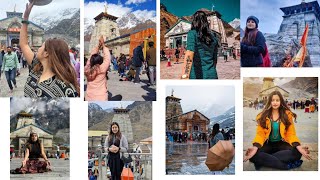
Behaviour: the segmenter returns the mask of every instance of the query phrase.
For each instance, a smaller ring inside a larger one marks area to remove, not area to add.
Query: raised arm
[[[27,32],[29,21],[28,21],[31,10],[33,6],[34,2],[32,1],[29,5],[27,2],[26,6],[26,10],[25,10],[20,33],[20,38],[19,43],[21,50],[24,55],[25,58],[29,65],[31,64],[34,56],[34,54],[31,49],[29,45],[28,44],[28,32]]]

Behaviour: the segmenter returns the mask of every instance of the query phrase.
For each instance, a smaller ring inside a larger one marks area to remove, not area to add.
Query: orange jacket
[[[291,123],[287,130],[286,131],[285,126],[280,120],[280,134],[282,138],[282,141],[284,141],[288,143],[292,146],[296,146],[300,145],[300,141],[296,135],[293,119],[294,118],[292,113],[288,110],[287,109],[286,113],[288,116],[289,122]],[[253,141],[252,140],[253,145],[258,147],[258,148],[262,147],[266,140],[267,141],[269,138],[269,136],[271,132],[271,122],[269,118],[267,118],[266,123],[267,128],[266,129],[262,127],[261,127],[258,123],[256,131],[256,135]],[[261,114],[259,114],[258,116],[257,114],[256,120],[258,120],[260,118]]]

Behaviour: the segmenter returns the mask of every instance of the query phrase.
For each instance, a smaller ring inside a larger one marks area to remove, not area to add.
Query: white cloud
[[[146,20],[151,19],[151,20],[156,18],[156,11],[154,10],[149,11],[147,10],[136,10],[138,11],[134,11],[133,13],[138,19],[142,19]]]
[[[216,104],[220,105],[221,108],[226,110],[234,106],[235,104],[235,90],[233,86],[226,86],[220,85],[222,86],[167,86],[166,91],[166,96],[171,96],[171,92],[173,88],[174,92],[174,96],[180,98],[181,100],[182,98],[181,103],[184,113],[186,110],[190,110],[191,107],[195,108],[200,107],[211,106]]]
[[[300,4],[302,0],[267,0],[269,1],[261,0],[241,0],[241,29],[245,29],[246,24],[246,20],[248,16],[252,15],[256,16],[259,20],[259,30],[260,30],[264,33],[272,33],[276,34],[278,31],[282,22],[283,18],[283,12],[279,9],[282,7],[286,7]],[[307,0],[306,2],[311,2],[311,0]]]
[[[133,4],[138,4],[146,2],[148,0],[129,0],[124,4],[128,5]]]
[[[63,0],[53,0],[52,3],[49,4],[45,6],[34,6],[30,15],[30,18],[33,18],[33,16],[38,14],[43,13],[51,14],[55,12],[59,9],[74,8],[80,8],[80,1],[78,0],[67,0],[69,1]],[[0,19],[6,18],[6,12],[9,11],[13,11],[14,9],[15,4],[16,6],[16,10],[17,12],[21,12],[23,13],[25,11],[26,3],[30,3],[29,2],[28,0],[14,0],[16,1],[8,0],[1,0],[0,13]]]
[[[99,14],[105,11],[105,6],[104,8],[105,3],[103,2],[91,2],[84,4],[84,15],[86,19],[90,21],[91,20]],[[126,7],[121,4],[114,4],[108,3],[107,6],[107,13],[117,17],[120,17],[132,11],[132,9],[128,7]]]

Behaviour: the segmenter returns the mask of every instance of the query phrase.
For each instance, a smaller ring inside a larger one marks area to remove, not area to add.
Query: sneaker
[[[14,87],[17,88],[17,85],[15,83]]]
[[[303,162],[303,160],[296,160],[298,161],[289,162],[287,165],[288,169],[292,169],[297,168],[301,166]]]

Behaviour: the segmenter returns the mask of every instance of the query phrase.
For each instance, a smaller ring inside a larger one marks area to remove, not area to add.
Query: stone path
[[[186,143],[173,143],[167,142],[166,147],[166,173],[170,175],[195,175],[206,174],[210,175],[217,174],[235,174],[235,163],[234,158],[229,167],[224,169],[223,171],[211,172],[205,164],[206,156],[207,158],[208,143],[190,142]]]
[[[48,172],[36,174],[10,174],[10,179],[23,179],[42,180],[69,180],[70,178],[70,160],[58,159],[54,159],[50,158],[49,161],[50,159],[52,170],[52,172]],[[14,158],[10,163],[10,169],[20,168],[21,164],[22,159],[18,158]]]
[[[235,60],[231,57],[228,58],[228,62],[224,61],[223,57],[218,57],[217,70],[219,79],[240,79],[240,60]],[[160,64],[160,78],[163,79],[180,79],[180,76],[182,71],[183,59],[179,59],[179,64],[174,64],[174,62],[171,62],[171,67],[167,67],[167,61],[161,61]]]
[[[148,78],[146,74],[144,74],[140,75],[141,82],[138,84],[136,84],[130,81],[120,81],[121,77],[118,75],[117,71],[113,71],[108,73],[109,80],[107,81],[108,87],[109,97],[109,101],[155,101],[156,99],[156,86],[149,86],[147,85],[148,81]]]
[[[305,145],[309,147],[310,153],[313,160],[309,161],[302,157],[303,162],[302,166],[292,170],[295,171],[314,171],[318,170],[318,116],[318,112],[312,113],[304,113],[304,111],[300,109],[292,111],[297,114],[298,118],[297,119],[297,123],[295,125],[297,135],[300,140],[302,145]],[[254,108],[244,107],[244,122],[243,126],[244,130],[243,132],[244,138],[243,136],[244,141],[243,154],[244,156],[246,149],[252,145],[251,141],[255,138],[256,127],[255,116],[262,110],[255,110]],[[254,171],[255,169],[253,164],[248,161],[243,164],[244,170],[249,171]],[[265,168],[260,169],[263,170],[275,170],[277,169]]]
[[[0,97],[23,97],[24,95],[24,88],[27,78],[29,74],[29,72],[28,68],[21,68],[20,71],[21,74],[17,77],[16,78],[17,88],[14,88],[14,85],[13,88],[13,93],[9,93],[9,89],[10,90],[4,73],[1,74],[0,87]]]

